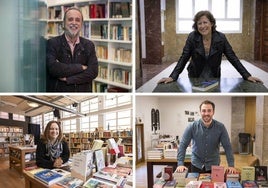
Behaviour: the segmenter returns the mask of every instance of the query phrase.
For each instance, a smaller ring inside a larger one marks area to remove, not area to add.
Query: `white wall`
[[[215,112],[214,119],[215,119],[223,123],[226,127],[230,136],[231,130],[231,96],[136,96],[136,117],[140,117],[144,125],[144,131],[145,139],[144,137],[145,145],[145,152],[150,147],[151,143],[151,139],[150,139],[152,131],[151,130],[151,108],[159,109],[160,113],[160,134],[168,134],[174,136],[174,137],[178,135],[181,138],[185,128],[189,124],[188,119],[189,115],[185,115],[185,110],[192,112],[198,112],[198,114],[195,114],[195,119],[200,119],[199,112],[199,106],[201,102],[207,99],[213,101],[215,104]],[[147,159],[147,152],[144,153]]]

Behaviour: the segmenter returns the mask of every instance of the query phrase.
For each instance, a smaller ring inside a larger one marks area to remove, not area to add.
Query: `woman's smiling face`
[[[212,32],[212,26],[213,26],[209,19],[205,16],[202,16],[197,22],[197,27],[198,31],[202,36],[206,36],[211,34]]]

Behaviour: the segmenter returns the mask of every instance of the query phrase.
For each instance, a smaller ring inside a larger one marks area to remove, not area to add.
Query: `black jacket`
[[[40,142],[38,142],[36,152],[36,163],[38,167],[47,168],[52,169],[53,167],[54,161],[52,161],[48,155],[47,156],[48,152],[46,147],[46,143],[45,145],[44,141],[40,140]],[[62,142],[62,148],[63,150],[60,156],[63,161],[63,163],[66,163],[69,159],[70,153],[67,142],[63,141]]]
[[[173,80],[177,80],[180,74],[183,70],[189,59],[191,58],[190,62],[187,68],[188,72],[188,76],[191,78],[199,78],[203,70],[205,64],[207,63],[210,68],[214,78],[220,78],[221,74],[221,69],[220,67],[222,59],[222,56],[224,53],[228,60],[242,76],[245,80],[250,76],[250,74],[241,63],[233,51],[231,46],[223,33],[216,31],[212,32],[212,39],[210,52],[208,57],[205,56],[205,52],[203,44],[202,37],[198,32],[194,31],[189,34],[186,43],[183,49],[183,52],[176,66],[170,76]]]
[[[47,65],[47,92],[92,92],[92,80],[96,78],[98,74],[98,61],[96,55],[95,48],[94,44],[90,41],[81,37],[80,38],[80,43],[75,46],[74,52],[74,56],[72,56],[71,50],[66,39],[64,34],[48,40],[47,45],[47,55],[46,59]],[[58,80],[60,78],[64,78],[62,77],[67,77],[67,82]],[[86,65],[89,67],[85,70],[83,70],[81,65]]]

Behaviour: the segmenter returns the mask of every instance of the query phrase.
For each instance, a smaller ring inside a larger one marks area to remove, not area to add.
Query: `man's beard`
[[[72,31],[72,28],[75,27],[77,28],[78,27],[74,25],[70,25],[69,27],[65,29],[65,31],[66,35],[70,37],[71,38],[77,38],[75,37],[79,36],[79,34],[80,30]]]

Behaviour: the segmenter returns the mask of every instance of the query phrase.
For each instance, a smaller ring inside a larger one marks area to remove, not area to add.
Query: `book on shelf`
[[[224,173],[225,175],[224,167],[222,166],[218,166],[212,165],[211,168],[211,180],[214,182],[224,182]]]
[[[62,179],[55,183],[58,185],[64,188],[75,188],[80,186],[83,185],[84,182],[81,179],[70,176],[66,177]]]
[[[214,182],[214,188],[227,188],[227,186],[225,182]]]
[[[251,187],[252,188],[258,188],[259,187],[255,181],[249,180],[246,180],[242,181],[242,186],[245,188]]]
[[[88,188],[95,188],[99,187],[112,188],[116,188],[116,184],[111,183],[109,182],[94,178],[91,178],[87,180],[83,185],[83,187]]]
[[[242,167],[241,174],[241,181],[248,180],[255,180],[255,167],[248,166],[246,167]]]
[[[217,80],[209,80],[211,81],[206,81],[194,82],[192,86],[192,90],[199,91],[207,91],[212,89],[218,86],[219,85],[219,81]]]
[[[242,186],[239,181],[226,181],[227,188],[242,188]]]
[[[106,5],[104,4],[90,4],[89,7],[90,12],[89,14],[90,18],[105,18],[106,16]]]
[[[48,185],[54,184],[55,183],[63,178],[64,176],[56,172],[49,169],[45,169],[43,170],[38,172],[34,174],[34,177],[38,179]]]

